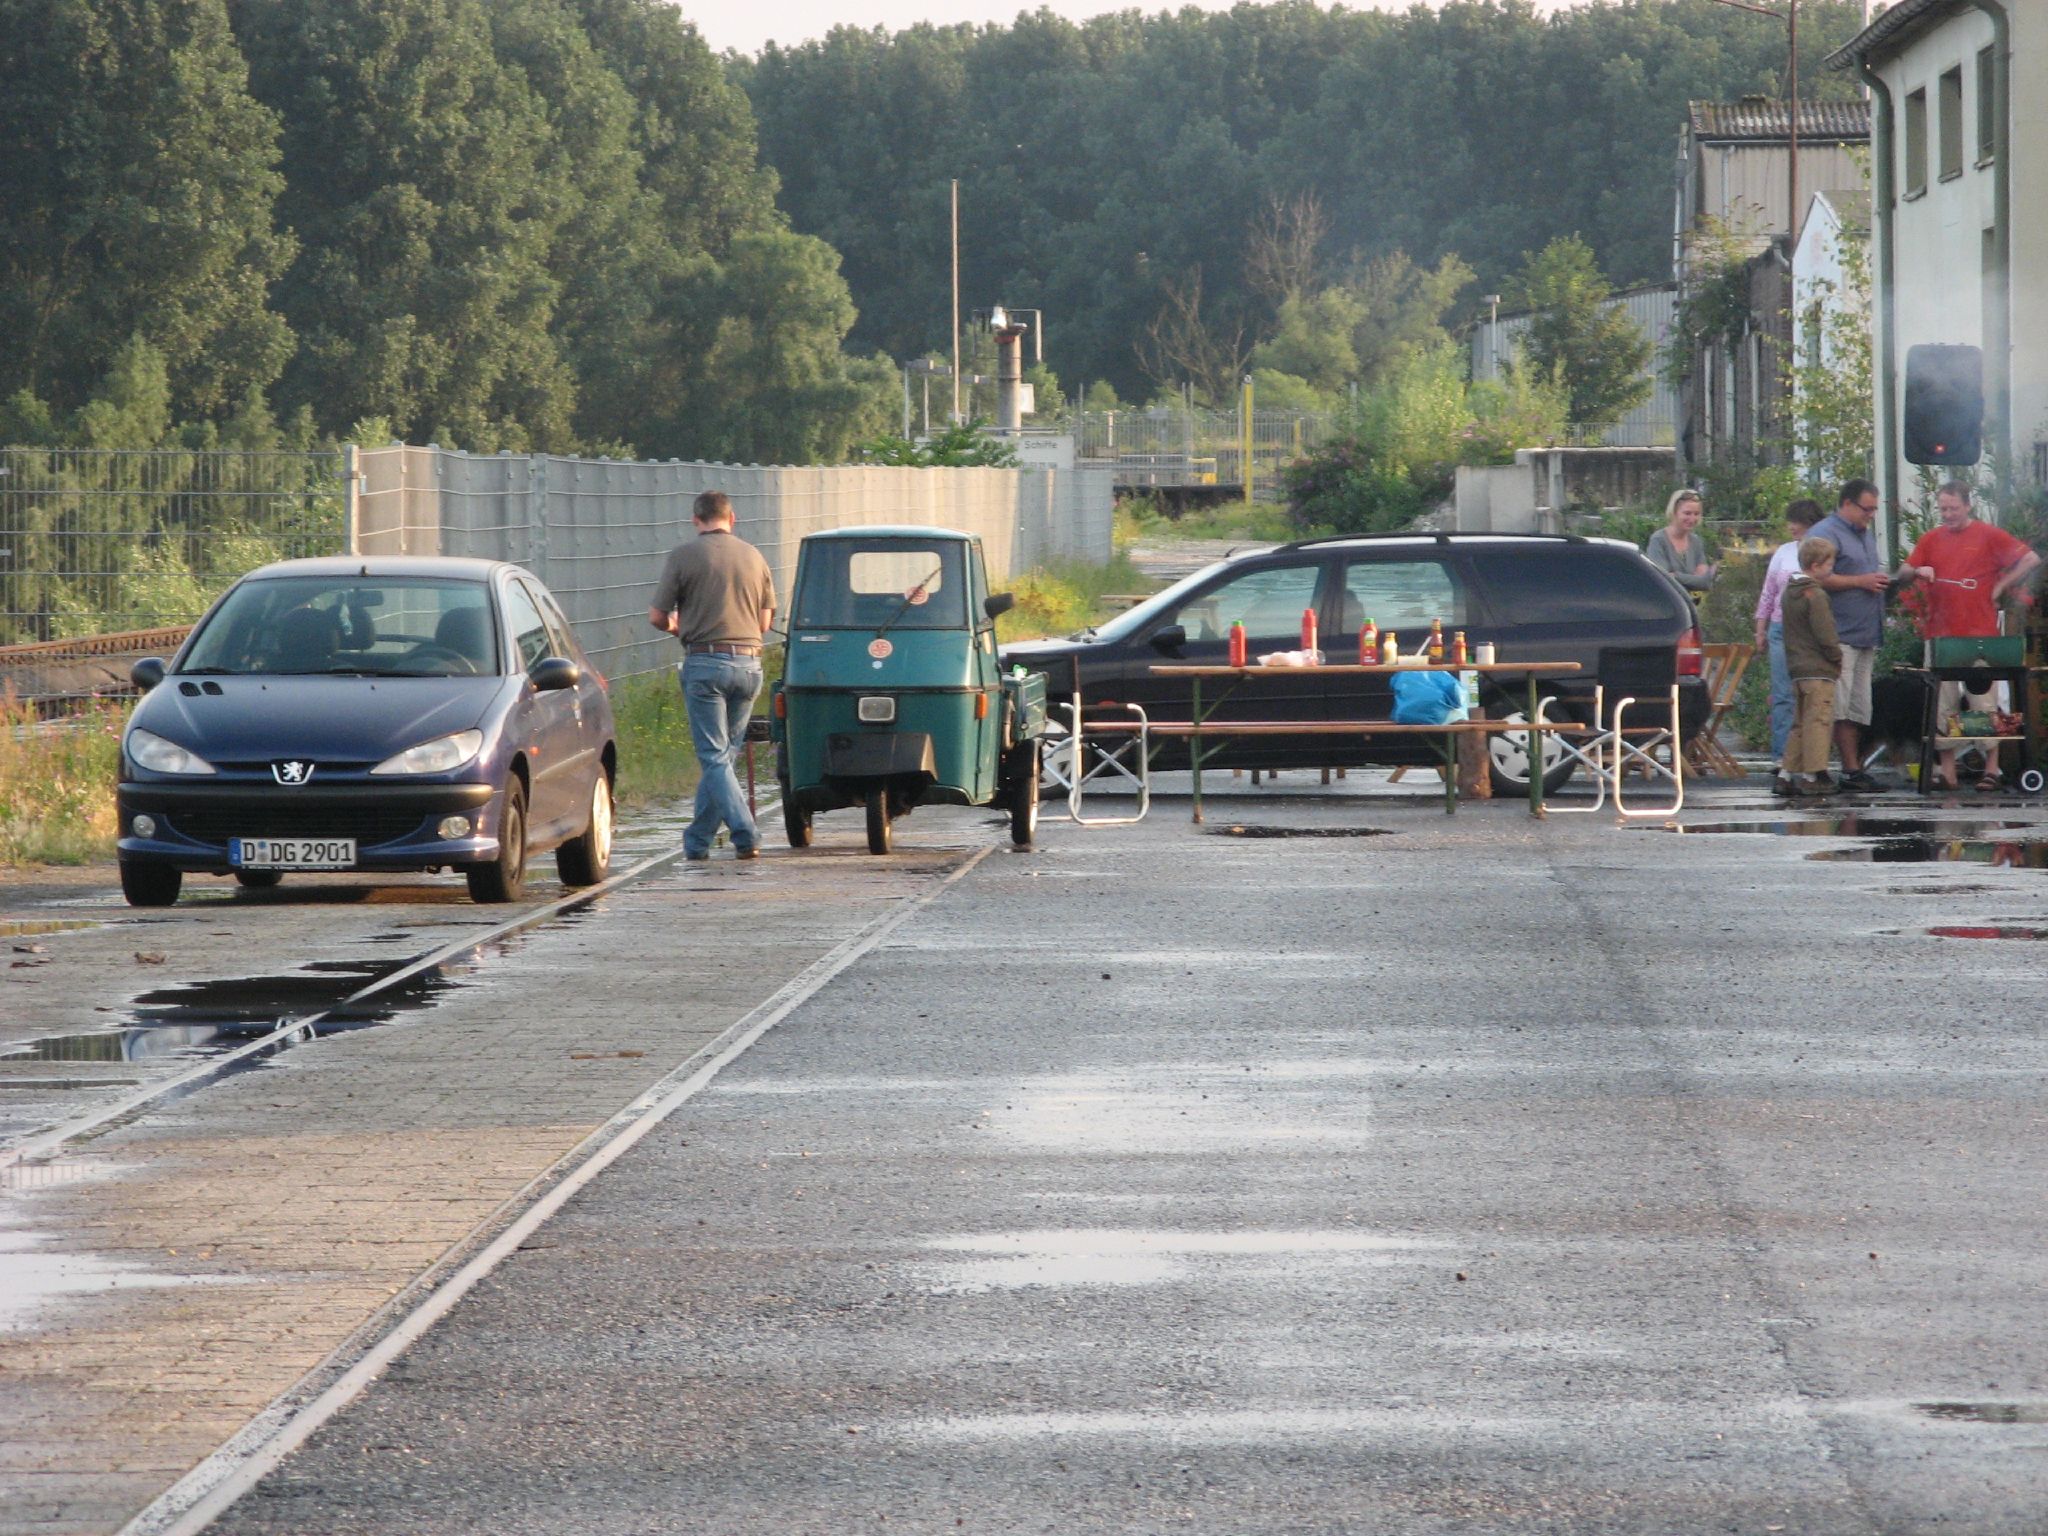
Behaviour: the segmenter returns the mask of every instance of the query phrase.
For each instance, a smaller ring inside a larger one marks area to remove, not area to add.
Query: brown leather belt
[[[760,645],[719,642],[690,642],[685,644],[684,648],[687,654],[717,654],[752,657],[761,655]]]

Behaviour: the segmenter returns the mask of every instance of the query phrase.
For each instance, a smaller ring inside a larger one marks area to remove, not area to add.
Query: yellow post
[[[1252,375],[1243,376],[1240,411],[1240,468],[1243,485],[1243,501],[1247,506],[1253,502],[1252,425],[1253,399]]]

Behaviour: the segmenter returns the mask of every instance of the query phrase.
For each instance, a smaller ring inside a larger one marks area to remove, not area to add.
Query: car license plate
[[[357,842],[353,839],[266,838],[234,838],[229,843],[229,863],[237,868],[290,869],[343,869],[355,867]]]

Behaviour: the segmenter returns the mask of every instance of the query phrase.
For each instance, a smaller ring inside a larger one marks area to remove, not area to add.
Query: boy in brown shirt
[[[1826,539],[1809,537],[1799,545],[1800,572],[1788,585],[1783,602],[1783,632],[1788,671],[1795,691],[1795,721],[1785,747],[1781,775],[1772,788],[1777,795],[1818,796],[1832,793],[1836,786],[1825,774],[1830,750],[1836,685],[1841,673],[1843,654],[1828,593],[1819,583],[1834,569],[1836,547]]]

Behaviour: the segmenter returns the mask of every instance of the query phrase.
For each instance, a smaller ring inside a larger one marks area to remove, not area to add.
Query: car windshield
[[[796,628],[919,629],[959,629],[968,624],[964,545],[956,541],[865,541],[821,538],[804,549],[792,624]]]
[[[455,676],[500,673],[501,664],[487,583],[453,578],[304,574],[251,579],[240,582],[202,624],[177,671],[218,675],[373,674],[383,676]]]
[[[1161,614],[1175,611],[1184,595],[1208,580],[1228,565],[1228,560],[1208,566],[1186,577],[1100,625],[1082,633],[1081,638],[1103,641],[1117,641],[1142,629]]]

